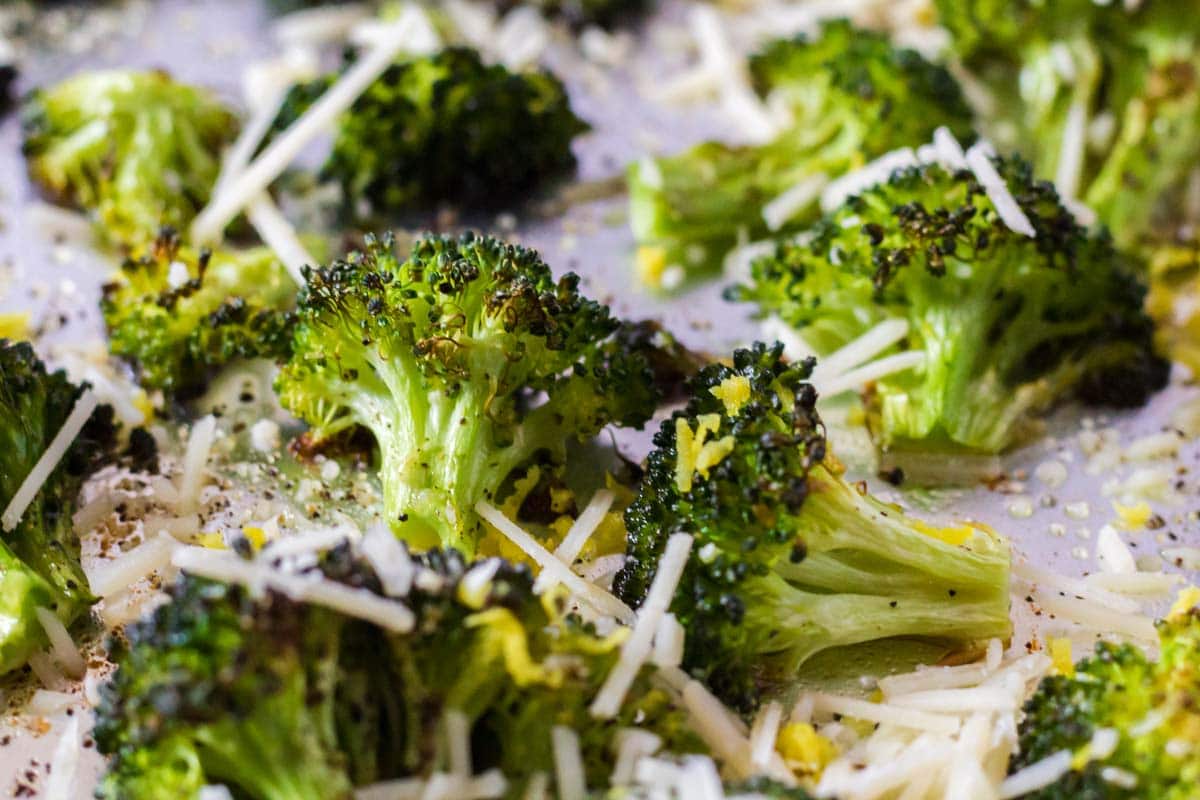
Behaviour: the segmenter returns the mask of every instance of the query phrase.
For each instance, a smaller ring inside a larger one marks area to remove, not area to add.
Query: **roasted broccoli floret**
[[[434,55],[400,62],[388,68],[338,121],[331,154],[321,170],[322,177],[340,184],[349,216],[389,215],[442,203],[485,209],[518,206],[537,188],[575,167],[570,141],[588,127],[572,113],[564,87],[556,77],[545,71],[513,73],[501,66],[485,64],[475,50],[450,47]],[[292,88],[273,126],[278,131],[292,122],[337,78],[335,74]]]
[[[757,302],[761,313],[779,315],[820,355],[829,354],[885,322],[907,322],[907,336],[897,347],[925,355],[917,366],[880,377],[866,395],[871,429],[882,448],[897,452],[997,453],[1027,438],[1037,414],[1054,403],[1075,396],[1087,403],[1124,407],[1138,406],[1166,383],[1169,365],[1153,351],[1154,326],[1142,308],[1145,290],[1139,278],[1140,262],[1117,251],[1105,233],[1084,230],[1061,202],[1052,184],[1033,179],[1029,164],[1017,158],[996,157],[991,161],[1037,234],[1031,237],[1009,228],[971,170],[951,171],[934,164],[896,171],[888,181],[853,197],[816,227],[810,242],[783,244],[774,255],[754,263],[750,285],[731,289],[730,298]]]
[[[652,686],[650,667],[639,676],[619,717],[607,721],[591,718],[587,705],[616,660],[621,636],[601,636],[565,611],[562,594],[534,595],[529,570],[492,560],[469,564],[453,551],[434,550],[413,560],[419,578],[403,601],[414,614],[412,632],[391,632],[271,590],[262,593],[187,575],[171,589],[172,601],[129,630],[128,645],[116,648],[117,673],[103,689],[95,736],[100,751],[112,758],[100,795],[107,798],[188,797],[202,784],[223,783],[239,797],[260,800],[351,797],[354,786],[401,778],[427,778],[455,767],[451,711],[465,724],[473,775],[498,768],[509,783],[505,797],[520,798],[534,772],[553,773],[551,729],[559,724],[577,731],[589,785],[604,786],[611,774],[614,740],[621,727],[635,724],[662,737],[667,748],[683,753],[704,751],[666,692]],[[289,576],[295,581],[332,580],[352,589],[380,594],[379,578],[345,545],[325,555],[318,565]]]
[[[479,501],[499,501],[512,482],[538,461],[561,466],[568,441],[589,439],[610,423],[639,426],[653,413],[657,398],[648,357],[617,334],[620,325],[606,307],[581,295],[574,273],[555,279],[535,251],[467,234],[458,239],[434,236],[416,242],[407,260],[397,256],[390,235],[378,240],[369,236],[365,251],[310,272],[300,296],[292,356],[282,369],[276,385],[284,406],[312,425],[310,436],[319,441],[359,427],[373,433],[377,447],[385,510],[395,533],[420,550],[441,544],[473,554],[481,527],[473,508]]]
[[[98,407],[12,529],[0,525],[0,675],[21,666],[34,651],[46,645],[46,637],[35,612],[38,607],[51,610],[68,626],[93,602],[80,562],[80,543],[74,532],[72,520],[83,479],[115,452],[116,436],[111,407]],[[5,509],[70,415],[84,389],[72,384],[61,370],[49,374],[29,344],[0,340],[0,506]]]
[[[590,25],[595,25],[610,29],[622,21],[633,19],[648,10],[653,4],[652,0],[493,0],[500,11],[506,12],[520,5],[530,6],[539,9],[544,15],[562,19],[574,28],[580,28]]]
[[[658,288],[675,280],[669,270],[692,278],[719,271],[728,252],[739,242],[790,233],[808,226],[818,217],[818,201],[823,185],[894,149],[926,143],[941,125],[964,137],[971,132],[971,114],[954,79],[941,67],[930,63],[913,51],[895,47],[881,34],[858,30],[845,21],[826,22],[819,37],[775,41],[749,62],[756,90],[764,98],[781,99],[793,116],[786,128],[767,144],[740,147],[709,141],[675,156],[637,161],[629,169],[630,212],[633,234],[639,245],[638,270],[643,282]],[[796,194],[784,211],[766,210],[767,204],[786,194]]]
[[[183,228],[207,202],[218,173],[221,148],[231,139],[237,128],[235,116],[205,89],[174,81],[161,71],[87,71],[29,96],[24,107],[24,149],[33,178],[55,197],[83,208],[95,217],[103,239],[118,245],[140,245],[164,224]]]
[[[1010,764],[1012,772],[1064,751],[1072,755],[1071,770],[1050,786],[1024,796],[1030,800],[1063,800],[1075,798],[1182,800],[1200,795],[1200,710],[1195,702],[1200,693],[1200,592],[1191,589],[1167,618],[1159,623],[1160,654],[1157,662],[1148,658],[1143,650],[1133,645],[1098,644],[1094,654],[1076,665],[1072,673],[1045,677],[1024,709],[1025,717],[1019,729],[1019,751]],[[1099,752],[1093,736],[1101,730],[1116,741]]]
[[[1038,177],[1055,180],[1061,192],[1090,206],[1122,246],[1131,246],[1147,235],[1160,235],[1188,221],[1181,213],[1193,166],[1200,157],[1200,17],[1178,4],[1156,0],[1133,5],[1075,0],[1051,3],[938,0],[943,24],[952,32],[956,49],[996,96],[982,123],[994,138],[1032,155]]]
[[[110,352],[131,363],[144,386],[178,396],[201,390],[212,371],[234,360],[252,358],[284,359],[289,351],[297,287],[274,253],[269,248],[201,250],[186,247],[172,230],[164,230],[158,238],[126,259],[110,283],[104,286],[101,308],[109,333]]]
[[[816,390],[807,381],[813,362],[786,364],[780,344],[735,351],[731,365],[708,366],[694,379],[690,404],[665,422],[656,436],[639,494],[626,511],[627,559],[613,586],[623,600],[637,607],[645,597],[670,533],[685,532],[694,536],[693,551],[670,608],[687,631],[683,666],[738,709],[753,706],[761,695],[791,679],[809,657],[828,648],[902,636],[945,641],[951,648],[1009,633],[1008,600],[1009,551],[1006,541],[981,526],[931,527],[876,499],[843,480],[827,448],[823,426],[815,410]]]

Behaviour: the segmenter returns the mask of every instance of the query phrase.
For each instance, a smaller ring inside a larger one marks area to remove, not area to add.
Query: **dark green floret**
[[[522,5],[536,8],[547,16],[563,20],[575,29],[593,25],[609,29],[621,23],[635,19],[656,4],[652,0],[493,0],[500,12],[506,13],[514,8]]]
[[[874,498],[842,479],[827,449],[824,428],[815,410],[816,390],[807,381],[812,363],[787,364],[779,347],[760,344],[734,353],[731,366],[709,365],[693,380],[690,404],[665,423],[655,437],[644,480],[625,517],[628,531],[627,560],[614,585],[619,595],[634,607],[644,600],[670,533],[685,532],[694,536],[693,550],[671,608],[687,631],[684,668],[705,681],[728,702],[742,709],[756,705],[761,695],[787,684],[808,658],[828,648],[902,636],[937,640],[951,649],[970,647],[974,641],[1009,635],[1008,600],[1009,551],[1005,540],[978,527],[933,528]]]
[[[473,508],[482,500],[496,502],[531,465],[562,466],[569,441],[589,440],[609,423],[640,426],[651,416],[658,400],[651,360],[639,339],[619,335],[621,324],[606,307],[584,296],[574,273],[555,278],[536,252],[490,238],[467,234],[459,238],[433,236],[417,241],[407,259],[396,253],[392,237],[368,238],[365,250],[311,272],[300,298],[292,355],[280,373],[276,386],[284,406],[311,425],[310,437],[320,442],[358,428],[374,434],[386,513],[396,534],[420,550],[441,544],[473,554],[482,528]]]
[[[376,782],[444,773],[451,768],[447,716],[460,711],[467,724],[473,776],[498,768],[507,781],[506,798],[521,798],[534,772],[553,774],[551,729],[558,724],[578,732],[589,786],[607,785],[618,730],[632,724],[663,737],[664,746],[679,753],[702,752],[682,712],[671,705],[665,691],[652,687],[650,667],[636,680],[623,712],[613,720],[595,720],[587,706],[618,657],[619,638],[602,636],[562,610],[566,599],[562,594],[534,595],[530,573],[524,566],[466,562],[456,552],[435,550],[414,559],[422,578],[402,600],[416,617],[411,633],[390,632],[269,590],[258,595],[238,586],[185,575],[170,591],[171,601],[128,630],[128,641],[113,654],[118,670],[102,691],[95,735],[98,748],[111,759],[100,793],[102,798],[192,797],[201,785],[221,783],[246,800],[342,800],[352,797],[354,788]],[[343,545],[293,579],[317,576],[378,595],[381,585],[372,570]],[[463,581],[466,575],[482,566],[493,573],[485,582]]]
[[[341,186],[348,215],[357,217],[387,215],[444,204],[486,209],[518,206],[539,188],[571,171],[575,164],[570,141],[588,127],[572,113],[564,87],[554,75],[544,71],[513,73],[501,66],[484,64],[476,50],[450,47],[434,55],[401,62],[389,67],[338,121],[332,151],[320,174]],[[293,88],[275,122],[275,130],[283,129],[304,111],[338,76],[332,75]]]
[[[895,348],[924,353],[924,364],[878,379],[866,396],[872,431],[881,447],[903,453],[998,453],[1028,438],[1041,411],[1073,396],[1089,404],[1138,407],[1167,382],[1168,363],[1154,352],[1152,322],[1143,309],[1145,289],[1139,278],[1141,262],[1116,250],[1106,233],[1086,231],[1063,205],[1051,183],[1033,179],[1029,164],[1015,158],[995,158],[992,162],[1037,233],[1032,238],[1009,229],[971,171],[952,172],[934,164],[897,171],[887,182],[853,197],[816,227],[810,241],[781,245],[775,255],[753,264],[751,284],[730,290],[730,298],[757,303],[761,313],[779,315],[820,355],[829,354],[886,320],[907,321],[908,337]]]
[[[23,665],[31,654],[47,645],[46,637],[34,611],[40,607],[51,610],[68,626],[82,615],[93,600],[80,561],[80,544],[72,522],[82,481],[114,452],[117,437],[111,407],[101,406],[95,412],[11,531],[0,530],[0,675]],[[6,507],[67,419],[83,391],[60,371],[48,372],[29,344],[0,340],[0,509]]]
[[[1200,795],[1200,711],[1195,702],[1200,693],[1200,607],[1184,603],[1159,624],[1159,658],[1152,661],[1140,647],[1129,644],[1098,643],[1094,654],[1077,664],[1072,675],[1055,675],[1044,679],[1024,709],[1025,717],[1020,728],[1019,751],[1009,766],[1013,772],[1064,750],[1074,755],[1072,769],[1053,785],[1024,796],[1030,800],[1065,800],[1069,798],[1183,800]],[[1092,736],[1100,729],[1109,729],[1119,737],[1112,753],[1101,756],[1091,751]],[[1105,770],[1118,769],[1133,785],[1124,785],[1105,776]]]
[[[102,292],[101,308],[108,331],[110,352],[131,363],[143,387],[182,397],[201,391],[214,371],[236,360],[256,358],[285,359],[290,348],[297,288],[290,276],[270,248],[198,250],[183,245],[174,231],[164,230],[157,239],[128,257]]]
[[[726,254],[738,243],[801,230],[816,220],[821,186],[894,149],[925,144],[940,125],[963,137],[971,135],[971,114],[954,79],[944,68],[930,63],[914,51],[895,47],[881,34],[858,30],[845,21],[826,22],[819,37],[775,41],[750,60],[749,67],[757,94],[789,109],[791,121],[770,143],[741,147],[710,141],[674,156],[638,161],[629,170],[631,225],[639,246],[643,280],[657,288],[657,274],[676,265],[694,278],[719,272]],[[769,229],[762,213],[765,205],[805,181],[812,185],[808,201],[800,206],[774,231]]]
[[[129,246],[143,244],[163,224],[183,228],[208,201],[218,173],[222,147],[231,140],[238,126],[232,113],[205,89],[174,81],[163,71],[112,70],[83,72],[49,88],[36,90],[26,99],[23,113],[24,149],[33,179],[56,198],[84,209],[96,219],[101,236],[111,244]]]

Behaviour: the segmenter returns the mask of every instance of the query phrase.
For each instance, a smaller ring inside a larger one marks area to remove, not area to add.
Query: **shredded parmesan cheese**
[[[556,725],[551,731],[557,793],[559,800],[586,800],[587,793],[585,776],[578,734],[568,726]]]
[[[1032,238],[1036,236],[1036,230],[1011,193],[991,162],[990,157],[992,150],[990,146],[983,143],[976,143],[967,152],[965,157],[968,167],[972,171],[995,208],[1000,218],[1009,229],[1015,232]]]
[[[36,607],[35,613],[48,638],[54,658],[70,677],[81,678],[86,670],[86,664],[83,658],[62,621],[51,610],[41,607]]]

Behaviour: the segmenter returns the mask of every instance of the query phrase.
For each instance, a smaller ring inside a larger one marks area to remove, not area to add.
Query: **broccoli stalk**
[[[575,167],[570,141],[588,127],[572,113],[563,84],[549,72],[512,73],[500,65],[485,65],[476,51],[465,48],[447,48],[434,55],[401,62],[389,67],[339,119],[330,156],[321,170],[322,176],[341,185],[347,215],[354,217],[394,214],[445,203],[487,209],[517,205],[534,190]],[[333,74],[292,88],[272,128],[277,131],[288,127],[337,77]]]
[[[538,459],[561,466],[568,441],[589,439],[610,422],[639,426],[649,418],[658,400],[648,360],[635,340],[617,335],[620,325],[607,308],[582,296],[573,273],[556,280],[535,252],[471,234],[458,239],[431,237],[417,242],[407,260],[396,258],[391,237],[369,238],[365,251],[308,274],[308,284],[301,293],[292,355],[276,382],[283,405],[312,425],[311,436],[321,441],[360,426],[373,434],[377,445],[385,510],[395,532],[420,550],[439,544],[473,554],[481,527],[473,509],[480,500],[499,500],[512,481]]]
[[[45,635],[35,613],[39,606],[53,611],[66,625],[74,621],[93,601],[80,561],[80,543],[74,532],[72,518],[83,479],[116,451],[116,431],[111,407],[102,406],[96,410],[30,504],[13,530],[0,532],[0,675],[21,666],[35,650],[46,645]],[[48,373],[29,344],[0,340],[0,506],[5,508],[64,424],[84,389],[71,384],[63,371]]]
[[[127,258],[110,283],[104,285],[101,308],[109,334],[110,352],[130,362],[145,387],[183,396],[201,390],[211,372],[237,359],[286,357],[289,350],[296,286],[272,250],[262,247],[245,250],[195,251],[184,246],[172,229],[164,229],[156,240]]]
[[[807,659],[827,648],[911,635],[943,642],[951,649],[1008,633],[1008,543],[980,525],[935,529],[845,483],[828,454],[823,426],[815,410],[816,391],[807,380],[813,362],[787,365],[780,346],[759,345],[733,353],[732,366],[710,365],[693,380],[690,404],[665,423],[655,437],[644,482],[626,513],[628,536],[627,561],[613,585],[622,598],[635,606],[644,599],[669,534],[681,530],[695,536],[695,548],[670,608],[687,630],[684,666],[738,708],[755,705],[762,691],[784,685]]]
[[[1106,235],[1087,232],[1061,203],[1052,185],[1032,179],[1030,165],[1016,158],[992,161],[1035,229],[1035,238],[1012,231],[1001,219],[973,174],[929,165],[897,171],[889,181],[852,198],[819,225],[809,243],[781,245],[775,255],[754,263],[750,285],[731,289],[729,297],[756,302],[762,314],[774,314],[793,327],[819,355],[830,354],[887,321],[907,323],[906,349],[924,355],[918,366],[880,377],[866,395],[872,430],[882,448],[898,452],[998,453],[1024,440],[1035,427],[1038,412],[1073,395],[1088,403],[1127,407],[1140,405],[1167,381],[1168,363],[1154,353],[1152,322],[1144,312],[1138,262],[1116,250]]]
[[[104,240],[128,247],[141,244],[164,224],[183,228],[207,202],[218,174],[220,151],[236,132],[236,117],[204,89],[173,81],[161,71],[112,70],[81,73],[54,86],[36,91],[27,99],[23,117],[25,151],[33,178],[54,196],[84,209],[95,217]]]
[[[782,101],[793,117],[785,129],[766,144],[739,147],[709,141],[672,157],[639,160],[629,170],[631,226],[639,246],[639,267],[644,281],[659,287],[665,270],[675,265],[693,277],[720,271],[725,255],[739,242],[798,231],[817,219],[817,201],[824,184],[894,149],[925,143],[939,125],[965,136],[971,131],[971,115],[952,76],[910,50],[896,48],[883,35],[857,30],[845,21],[826,22],[818,39],[801,38],[776,41],[750,61],[750,71],[760,96]],[[792,189],[805,196],[780,219],[767,223],[763,206]]]
[[[1094,654],[1077,664],[1070,673],[1045,677],[1026,706],[1019,732],[1019,751],[1009,765],[1013,772],[1064,750],[1073,753],[1072,769],[1054,784],[1024,796],[1028,800],[1063,800],[1082,797],[1180,800],[1197,796],[1200,789],[1200,713],[1194,702],[1200,691],[1200,593],[1187,589],[1174,610],[1159,624],[1160,659],[1151,661],[1140,647],[1099,642]],[[1120,738],[1111,753],[1102,756],[1092,753],[1089,746],[1095,731],[1102,728],[1114,730]],[[1135,778],[1135,786],[1127,787],[1106,780],[1102,771],[1112,766]]]

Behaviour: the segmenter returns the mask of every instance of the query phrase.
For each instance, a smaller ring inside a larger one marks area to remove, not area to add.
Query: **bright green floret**
[[[101,308],[109,334],[109,350],[132,365],[143,386],[180,397],[199,392],[215,370],[235,360],[255,358],[284,359],[289,351],[297,286],[270,248],[197,250],[184,246],[177,235],[167,229],[153,242],[133,253],[104,287]]]
[[[964,138],[971,133],[971,114],[953,77],[944,69],[929,62],[913,51],[893,46],[884,35],[855,29],[844,20],[826,23],[819,37],[810,41],[804,37],[774,42],[749,62],[757,93],[790,109],[792,120],[770,143],[737,147],[710,141],[674,156],[638,161],[629,170],[631,226],[639,246],[639,267],[644,283],[660,286],[663,272],[676,266],[692,277],[719,272],[726,254],[740,241],[753,241],[802,229],[817,219],[819,194],[825,184],[894,149],[925,144],[940,125]],[[794,188],[804,186],[805,199],[780,218],[772,230],[764,217],[764,206]]]
[[[1159,623],[1160,656],[1156,661],[1148,658],[1143,650],[1132,645],[1098,644],[1094,654],[1077,665],[1073,675],[1056,675],[1044,679],[1025,707],[1025,718],[1020,727],[1019,752],[1010,765],[1012,772],[1065,750],[1073,754],[1072,769],[1052,785],[1023,797],[1031,800],[1101,799],[1106,800],[1183,800],[1200,796],[1200,711],[1196,701],[1200,694],[1200,606],[1195,606],[1200,595]],[[1110,755],[1097,755],[1090,746],[1095,731],[1108,728],[1119,737]],[[1131,779],[1132,786],[1105,777],[1105,770],[1117,769],[1121,778]]]
[[[95,217],[102,237],[114,245],[140,245],[164,224],[184,228],[208,201],[218,173],[221,149],[234,135],[237,127],[234,115],[205,89],[177,82],[161,71],[110,70],[84,72],[51,87],[37,90],[27,99],[23,115],[24,149],[33,178],[55,197],[82,208]]]
[[[422,577],[402,600],[415,616],[411,632],[391,631],[268,591],[256,595],[238,586],[187,576],[171,589],[171,601],[128,631],[129,642],[114,653],[117,673],[103,689],[95,735],[99,751],[111,758],[99,796],[110,799],[193,798],[201,785],[221,783],[245,800],[348,800],[356,787],[393,779],[427,778],[452,768],[447,719],[450,711],[461,712],[469,737],[472,776],[499,770],[507,784],[503,798],[522,798],[533,773],[553,774],[551,728],[563,724],[577,731],[589,786],[607,786],[619,729],[634,724],[663,738],[664,746],[679,753],[703,752],[682,712],[651,681],[651,667],[638,676],[620,716],[607,721],[591,718],[587,706],[618,657],[619,637],[604,637],[562,610],[566,599],[562,594],[535,595],[529,570],[505,563],[467,563],[456,552],[435,550],[414,559]],[[292,580],[323,578],[378,595],[382,589],[376,574],[344,546],[327,554]],[[463,579],[479,568],[492,573],[484,582]]]
[[[11,531],[0,530],[0,675],[23,665],[30,655],[48,644],[35,612],[38,607],[49,609],[68,625],[75,621],[93,601],[80,561],[80,544],[71,522],[83,479],[114,451],[116,436],[111,408],[103,405],[95,412]],[[6,507],[65,422],[84,390],[70,382],[62,371],[48,373],[28,343],[15,343],[0,339],[0,509]]]
[[[338,121],[331,154],[322,169],[322,177],[340,184],[347,211],[352,217],[389,215],[444,204],[486,209],[518,206],[536,189],[572,170],[575,164],[570,141],[587,127],[571,110],[564,87],[555,76],[542,70],[516,74],[498,65],[486,65],[475,50],[450,47],[434,55],[400,62],[388,68]],[[292,88],[274,125],[277,130],[291,123],[338,77],[332,75]]]
[[[829,648],[903,636],[936,640],[953,649],[1009,634],[1008,601],[1009,550],[1006,542],[991,532],[967,526],[939,530],[910,517],[842,480],[828,453],[823,426],[815,410],[816,390],[807,382],[812,362],[788,365],[781,356],[781,346],[758,345],[733,354],[732,366],[709,365],[693,380],[690,404],[665,423],[655,437],[644,480],[625,517],[628,531],[627,560],[614,585],[623,600],[635,606],[643,602],[670,533],[685,532],[695,537],[690,558],[670,609],[687,630],[684,667],[740,709],[754,706],[762,693],[785,685],[809,657]]]
[[[536,462],[553,468],[563,464],[568,443],[590,439],[609,423],[641,426],[653,412],[657,399],[651,361],[634,339],[617,335],[621,326],[606,307],[583,296],[574,273],[555,279],[535,251],[467,233],[459,239],[433,236],[418,241],[406,259],[396,254],[392,238],[368,239],[366,250],[308,273],[308,282],[300,297],[292,355],[276,381],[283,405],[311,425],[310,436],[320,442],[361,427],[375,436],[386,513],[395,533],[420,550],[441,544],[473,554],[482,528],[473,508],[482,500],[495,502]]]
[[[1016,158],[995,158],[992,162],[1036,232],[1033,238],[1009,229],[971,171],[952,172],[934,164],[897,171],[887,182],[853,197],[816,227],[810,241],[782,245],[775,255],[754,263],[751,284],[731,290],[730,297],[757,303],[762,314],[778,315],[823,357],[885,322],[907,322],[908,335],[896,348],[925,355],[917,366],[879,378],[866,396],[872,431],[882,449],[906,453],[998,453],[1027,438],[1040,411],[1074,396],[1090,404],[1136,407],[1167,382],[1168,363],[1153,352],[1153,324],[1143,310],[1144,287],[1139,279],[1140,263],[1116,250],[1106,234],[1086,231],[1062,204],[1051,183],[1034,180],[1028,164]]]
[[[1131,246],[1147,235],[1169,235],[1174,228],[1189,221],[1184,211],[1189,182],[1200,155],[1200,17],[1190,5],[1157,0],[1130,5],[1074,0],[1050,3],[938,0],[942,22],[954,34],[954,46],[997,97],[983,121],[992,137],[1032,155],[1038,177],[1055,180],[1060,188],[1092,208],[1122,246]]]

